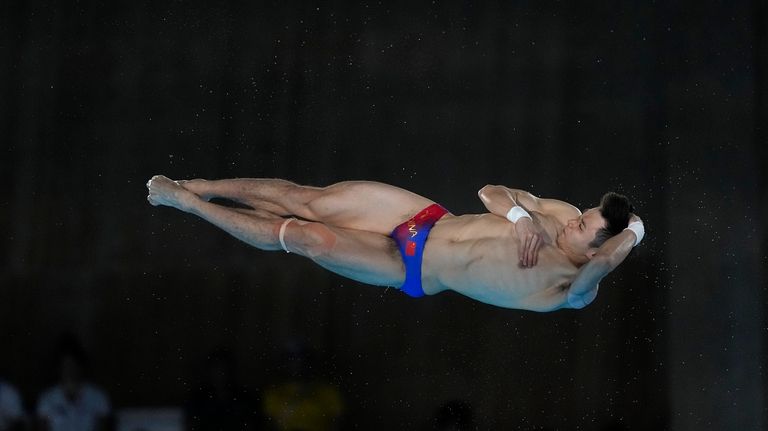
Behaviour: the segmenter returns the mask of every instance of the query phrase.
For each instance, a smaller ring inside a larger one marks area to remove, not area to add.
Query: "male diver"
[[[527,192],[494,185],[483,186],[478,195],[490,213],[454,215],[431,200],[395,186],[370,181],[347,181],[324,187],[302,186],[282,179],[239,179],[174,181],[158,174],[148,181],[148,200],[153,205],[169,206],[198,216],[248,244],[262,250],[282,250],[304,256],[334,273],[366,284],[397,287],[410,296],[417,297],[452,290],[479,301],[502,307],[544,312],[565,308],[583,308],[596,298],[599,281],[620,264],[644,235],[643,224],[626,197],[615,193],[605,193],[599,206],[583,212],[564,201],[538,198]],[[229,199],[247,208],[237,208],[208,202],[214,198]]]

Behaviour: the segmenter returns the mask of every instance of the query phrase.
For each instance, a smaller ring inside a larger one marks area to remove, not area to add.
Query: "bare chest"
[[[554,237],[547,238],[546,243],[540,250],[538,264],[531,268],[524,268],[519,265],[518,251],[519,243],[512,224],[501,218],[496,217],[477,220],[486,226],[479,223],[460,229],[452,234],[447,230],[430,239],[425,250],[424,280],[437,291],[449,289],[483,302],[503,307],[536,310],[550,309],[559,306],[565,299],[565,289],[573,278],[578,270],[554,245]]]

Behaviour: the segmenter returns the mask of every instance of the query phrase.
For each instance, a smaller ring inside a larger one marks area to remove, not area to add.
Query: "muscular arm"
[[[565,211],[572,213],[577,216],[581,213],[577,208],[563,201],[552,199],[545,199],[539,198],[526,191],[508,188],[503,186],[495,185],[487,185],[478,191],[478,195],[488,210],[492,213],[505,218],[507,213],[513,206],[520,206],[529,211],[534,211],[547,214]]]
[[[480,198],[491,213],[501,217],[507,218],[507,214],[514,206],[519,206],[530,212],[536,212],[562,219],[577,218],[581,213],[578,209],[565,202],[552,199],[541,199],[527,192],[496,185],[487,185],[478,192]],[[531,218],[519,218],[515,223],[515,229],[518,235],[518,254],[521,267],[531,267],[537,264],[539,249],[542,243],[541,228],[533,223]]]
[[[626,230],[606,240],[588,263],[581,267],[568,291],[568,303],[564,307],[579,309],[585,307],[597,297],[598,283],[624,260],[632,249],[636,237],[633,232]]]

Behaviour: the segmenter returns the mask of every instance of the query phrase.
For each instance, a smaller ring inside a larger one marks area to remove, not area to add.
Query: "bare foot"
[[[194,194],[183,187],[176,182],[162,175],[155,175],[147,182],[147,186],[149,193],[147,198],[150,204],[154,206],[171,206],[179,209],[183,209],[187,207],[190,200],[195,198]]]

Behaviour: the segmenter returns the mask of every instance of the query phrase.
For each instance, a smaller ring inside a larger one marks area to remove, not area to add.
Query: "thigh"
[[[308,203],[309,210],[317,216],[316,220],[321,220],[325,223],[343,228],[362,230],[387,235],[397,226],[421,210],[435,202],[417,194],[401,188],[383,183],[367,181],[346,181],[324,188],[320,194]]]
[[[285,239],[290,239],[289,249],[307,257],[323,267],[337,274],[363,283],[380,286],[401,287],[405,277],[405,268],[394,240],[385,235],[359,230],[341,228],[320,223],[299,221],[289,224]]]

